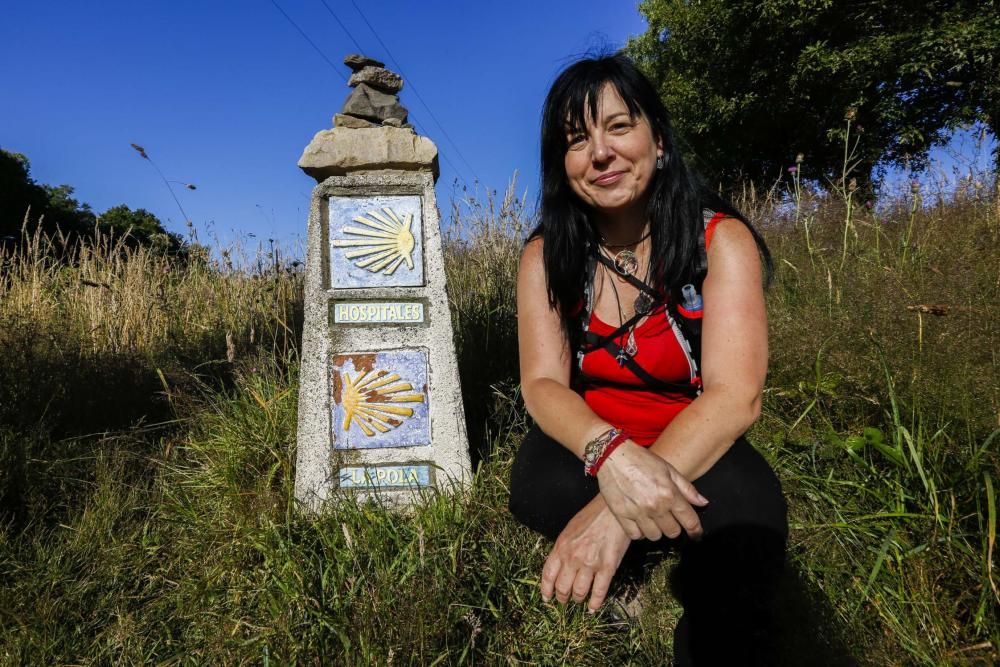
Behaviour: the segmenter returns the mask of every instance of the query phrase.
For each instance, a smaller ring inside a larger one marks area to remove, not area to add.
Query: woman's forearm
[[[580,395],[568,387],[550,378],[537,378],[522,386],[522,394],[528,412],[544,433],[568,449],[582,460],[586,443],[608,429],[610,425],[592,411]]]
[[[649,449],[678,469],[685,478],[691,480],[701,476],[719,460],[737,438],[744,433],[759,415],[761,397],[722,388],[707,390],[674,418]],[[586,443],[611,426],[606,421],[594,413],[578,393],[556,381],[548,378],[540,378],[521,388],[528,412],[545,433],[582,459]]]
[[[708,389],[675,417],[649,449],[674,466],[687,480],[694,480],[709,470],[725,453],[737,438],[744,433],[760,414],[760,394],[754,394],[727,388]]]

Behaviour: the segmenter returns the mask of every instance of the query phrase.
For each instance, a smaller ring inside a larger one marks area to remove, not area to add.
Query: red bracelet
[[[622,430],[612,439],[608,443],[592,465],[585,469],[586,474],[596,478],[600,468],[603,464],[620,445],[631,438],[630,434]]]

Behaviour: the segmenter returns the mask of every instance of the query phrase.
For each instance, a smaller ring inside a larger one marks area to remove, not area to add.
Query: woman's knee
[[[760,531],[778,536],[783,540],[787,538],[787,508],[780,482],[767,462],[745,438],[740,438],[708,472],[693,483],[711,503],[699,513],[707,535],[722,530],[741,532],[746,528],[750,534]]]
[[[577,512],[596,495],[598,490],[595,481],[584,475],[582,465],[574,455],[543,433],[537,426],[533,426],[524,439],[517,453],[511,471],[509,508],[513,516],[527,526],[553,539]]]

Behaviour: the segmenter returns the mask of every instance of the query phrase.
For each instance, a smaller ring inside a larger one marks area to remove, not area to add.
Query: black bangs
[[[584,130],[587,119],[597,121],[600,99],[608,85],[622,99],[633,121],[640,116],[646,117],[657,140],[668,138],[664,135],[670,126],[669,119],[655,89],[645,76],[622,54],[582,60],[570,66],[557,77],[546,98],[542,118],[542,172],[549,166],[555,168],[562,163],[562,155],[568,147],[567,134]]]
[[[633,121],[643,113],[634,96],[623,92],[618,83],[612,79],[604,78],[588,77],[589,80],[583,81],[578,85],[566,90],[565,96],[561,101],[557,101],[561,116],[566,119],[564,128],[568,131],[581,131],[586,127],[585,114],[589,116],[592,122],[596,123],[602,94],[614,92],[623,100]],[[611,85],[611,90],[606,89],[607,85]]]

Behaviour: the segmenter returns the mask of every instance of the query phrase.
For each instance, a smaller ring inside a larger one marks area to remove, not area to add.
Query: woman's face
[[[662,141],[654,138],[651,128],[645,116],[630,117],[628,108],[614,86],[606,83],[598,100],[596,121],[585,113],[586,127],[567,131],[568,146],[565,157],[565,172],[571,188],[583,202],[602,212],[611,214],[624,212],[639,205],[644,212],[647,192],[654,173],[657,157],[663,154]]]

